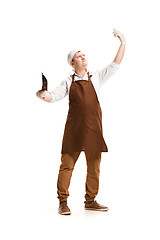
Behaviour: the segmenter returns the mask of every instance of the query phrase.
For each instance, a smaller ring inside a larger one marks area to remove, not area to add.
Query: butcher
[[[88,61],[84,52],[80,49],[74,49],[69,52],[67,58],[68,64],[72,67],[73,73],[60,83],[58,87],[51,91],[39,90],[36,94],[41,100],[51,103],[61,100],[68,95],[69,101],[69,107],[64,130],[61,152],[61,161],[57,183],[57,197],[59,201],[58,213],[64,215],[70,215],[71,211],[68,206],[67,199],[69,195],[69,187],[73,170],[76,162],[81,152],[84,151],[87,165],[87,170],[85,188],[85,196],[84,206],[85,210],[104,211],[108,211],[109,208],[98,203],[95,199],[99,189],[99,181],[101,157],[102,152],[108,152],[108,148],[103,136],[102,117],[102,112],[100,104],[100,89],[110,76],[111,77],[117,71],[123,58],[126,44],[126,40],[123,33],[113,27],[113,35],[119,38],[120,42],[120,46],[114,59],[109,65],[100,70],[94,71],[88,71],[87,67],[88,65]]]

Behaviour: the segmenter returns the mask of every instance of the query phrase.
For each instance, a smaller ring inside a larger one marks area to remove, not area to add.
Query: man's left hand
[[[119,38],[121,42],[121,44],[126,44],[126,40],[123,33],[118,30],[119,29],[113,28],[113,34],[114,36]]]

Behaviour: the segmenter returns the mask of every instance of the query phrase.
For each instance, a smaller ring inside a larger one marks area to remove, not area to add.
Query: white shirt
[[[83,78],[75,72],[74,81],[79,80],[88,80],[88,76],[87,73],[88,71],[91,76],[92,74],[91,80],[97,94],[98,100],[100,100],[100,89],[102,85],[106,82],[109,77],[110,77],[119,69],[120,65],[113,62],[111,62],[108,66],[103,68],[103,69],[95,71],[89,71],[88,69],[83,77]],[[70,94],[69,93],[69,92],[72,81],[72,75],[74,74],[71,74],[71,75],[60,83],[58,87],[48,93],[50,93],[53,99],[49,102],[52,103],[60,100]]]

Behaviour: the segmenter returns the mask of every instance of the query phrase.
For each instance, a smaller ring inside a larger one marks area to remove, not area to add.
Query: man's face
[[[84,53],[80,51],[81,52],[77,52],[74,56],[73,58],[73,62],[71,63],[72,67],[74,67],[75,70],[78,69],[82,70],[80,69],[86,69],[88,64],[88,62],[86,58]]]

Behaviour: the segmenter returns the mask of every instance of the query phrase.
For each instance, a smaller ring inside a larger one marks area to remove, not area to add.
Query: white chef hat
[[[69,65],[72,60],[76,52],[80,51],[82,50],[74,49],[70,51],[67,58],[68,64],[69,62]]]

